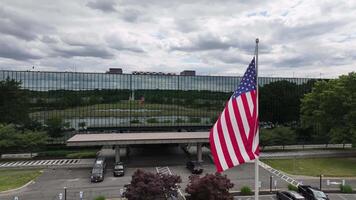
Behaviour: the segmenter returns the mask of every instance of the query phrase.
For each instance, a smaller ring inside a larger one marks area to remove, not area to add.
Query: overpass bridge
[[[202,143],[209,143],[209,132],[151,132],[149,133],[121,133],[99,134],[77,134],[67,140],[67,146],[104,146],[109,145],[115,147],[115,162],[120,162],[120,149],[124,146],[134,145],[141,144],[196,144],[197,148],[197,161],[202,162]]]

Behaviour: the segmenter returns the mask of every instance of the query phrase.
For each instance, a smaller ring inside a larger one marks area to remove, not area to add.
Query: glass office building
[[[222,110],[226,101],[230,96],[240,81],[241,77],[219,76],[190,76],[168,75],[144,75],[122,74],[90,73],[58,72],[14,71],[0,71],[0,80],[13,79],[21,83],[21,89],[26,91],[30,108],[29,116],[33,120],[43,123],[52,118],[59,118],[66,122],[67,126],[74,129],[91,128],[109,128],[155,126],[211,126]],[[286,81],[299,87],[298,91],[289,91],[293,93],[307,93],[311,88],[306,84],[313,79],[303,78],[291,78],[259,77],[259,84],[261,88],[274,82]]]

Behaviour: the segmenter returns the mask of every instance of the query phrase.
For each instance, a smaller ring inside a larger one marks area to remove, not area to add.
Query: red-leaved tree
[[[214,173],[216,174],[207,174],[203,177],[200,177],[196,175],[193,175],[189,177],[190,181],[186,189],[186,192],[190,195],[189,199],[194,200],[232,200],[233,198],[229,191],[234,185],[231,182],[224,174],[224,176],[219,173]]]
[[[123,195],[129,200],[151,200],[164,199],[164,197],[168,197],[176,194],[176,190],[178,189],[178,185],[181,181],[181,177],[174,175],[165,175],[148,172],[141,170],[137,170],[132,177],[131,183],[125,186],[126,190]]]

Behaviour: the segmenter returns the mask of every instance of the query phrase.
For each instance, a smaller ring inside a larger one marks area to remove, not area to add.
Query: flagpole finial
[[[259,43],[259,38],[256,38],[256,43]]]

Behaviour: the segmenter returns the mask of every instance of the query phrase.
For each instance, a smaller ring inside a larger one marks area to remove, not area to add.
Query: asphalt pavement
[[[190,172],[185,167],[185,162],[195,157],[187,154],[177,146],[169,146],[155,145],[143,148],[141,147],[132,148],[129,157],[124,156],[125,152],[121,152],[123,161],[127,166],[125,176],[121,177],[113,177],[112,173],[113,155],[113,150],[107,150],[103,151],[103,155],[108,157],[108,165],[104,181],[100,183],[91,183],[89,178],[91,169],[87,168],[59,169],[45,169],[43,174],[31,185],[18,191],[0,194],[0,200],[13,200],[16,195],[20,200],[58,200],[60,193],[67,196],[66,200],[79,200],[79,193],[83,191],[83,200],[91,200],[95,197],[101,195],[108,197],[119,197],[125,184],[130,183],[132,174],[139,168],[151,172],[156,172],[156,167],[160,167],[167,166],[173,174],[180,175],[183,182],[180,184],[183,192],[189,181]],[[248,186],[253,188],[254,182],[254,163],[248,163],[223,172],[234,184],[233,191],[239,191],[242,186]],[[270,173],[260,167],[260,172],[261,190],[270,190]],[[211,162],[207,151],[204,151],[203,158],[205,162],[203,163],[204,173],[215,173],[215,167]],[[272,181],[272,190],[287,189],[287,183],[279,178],[274,177]],[[320,179],[304,177],[300,180],[305,183],[318,187]],[[330,194],[331,199],[356,199],[355,195],[342,195]],[[350,179],[345,181],[352,185],[356,185],[356,180]],[[261,199],[274,199],[273,195],[261,196]],[[252,199],[251,197],[234,197],[242,200]],[[326,184],[326,178],[323,183]],[[332,182],[340,181],[336,180]]]

